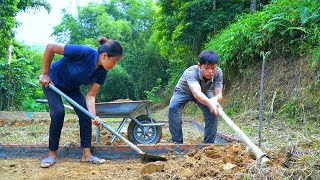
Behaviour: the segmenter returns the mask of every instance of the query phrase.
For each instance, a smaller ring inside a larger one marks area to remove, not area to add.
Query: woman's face
[[[207,79],[212,79],[213,77],[216,73],[218,65],[216,64],[213,65],[209,64],[204,64],[202,65],[198,64],[198,65],[200,68],[201,72],[204,78],[205,77]]]
[[[114,56],[110,57],[106,56],[106,60],[107,64],[106,66],[108,70],[109,70],[114,67],[117,63],[118,62],[119,62],[122,57],[123,56]]]

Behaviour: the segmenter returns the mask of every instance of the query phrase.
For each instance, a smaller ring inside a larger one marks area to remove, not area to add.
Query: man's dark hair
[[[206,51],[202,51],[199,55],[198,57],[199,59],[199,64],[202,65],[207,64],[211,65],[218,64],[218,60],[219,61],[217,53],[213,51],[209,50],[204,50]]]

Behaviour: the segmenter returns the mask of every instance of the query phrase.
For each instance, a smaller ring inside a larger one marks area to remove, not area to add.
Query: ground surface
[[[39,168],[39,159],[9,159],[0,161],[0,169],[1,179],[12,179],[13,175],[15,179],[99,179],[136,179],[141,178],[164,179],[187,178],[199,179],[204,178],[210,179],[216,176],[226,177],[230,176],[229,173],[241,171],[254,161],[251,153],[245,153],[245,148],[238,144],[232,144],[227,147],[217,146],[210,146],[200,152],[192,151],[187,155],[177,155],[171,154],[166,156],[170,159],[166,162],[143,163],[139,160],[131,161],[109,161],[105,164],[99,165],[94,165],[86,163],[81,163],[76,159],[59,159],[57,164],[50,168],[46,169]]]
[[[177,154],[174,152],[163,155],[169,160],[164,162],[143,163],[139,160],[117,161],[112,161],[108,160],[106,164],[100,165],[94,165],[86,163],[80,163],[79,159],[59,158],[57,163],[52,167],[47,169],[43,169],[39,167],[40,158],[26,158],[0,159],[0,171],[1,179],[264,179],[268,177],[274,179],[319,179],[320,175],[320,164],[319,139],[304,139],[303,143],[295,141],[295,137],[290,136],[291,131],[286,132],[283,124],[279,125],[274,123],[265,125],[266,131],[275,129],[278,134],[273,132],[263,140],[264,147],[274,147],[262,149],[271,156],[272,163],[268,165],[260,165],[251,152],[247,150],[243,144],[233,143],[226,146],[211,146],[204,148],[200,151],[192,150],[187,154]],[[41,144],[46,145],[47,141],[47,136],[50,118],[47,113],[32,113],[32,115],[24,112],[0,112],[0,142],[4,144],[10,143],[23,144]],[[64,125],[61,144],[79,144],[77,121],[73,115],[68,114]],[[187,123],[184,123],[184,134],[186,143],[201,143],[203,135]],[[281,141],[291,141],[297,143],[290,145],[284,145],[275,149],[273,142],[279,143]],[[163,128],[163,137],[161,143],[169,143],[168,128]],[[102,132],[102,141],[106,146],[109,142],[111,136],[106,132]],[[161,114],[155,115],[157,119],[165,120],[166,115]],[[250,118],[246,118],[243,122],[247,124]],[[279,131],[280,125],[283,132]],[[221,122],[221,128],[225,125]],[[195,117],[185,117],[191,119]],[[296,136],[299,136],[296,130]],[[120,144],[123,142],[116,142]]]

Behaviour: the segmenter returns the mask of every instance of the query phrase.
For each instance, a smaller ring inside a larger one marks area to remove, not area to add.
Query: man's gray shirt
[[[205,82],[199,66],[197,65],[193,65],[185,70],[183,74],[180,78],[176,86],[176,89],[179,89],[185,92],[190,95],[192,95],[192,93],[189,88],[189,84],[194,82],[199,83],[201,87],[201,91],[209,98],[213,98],[213,89],[216,88],[222,88],[223,86],[223,75],[222,71],[218,66],[216,73],[213,78]]]

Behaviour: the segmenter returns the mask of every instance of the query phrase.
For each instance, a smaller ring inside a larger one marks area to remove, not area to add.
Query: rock
[[[187,155],[190,157],[194,157],[194,156],[197,152],[197,150],[193,149],[191,149],[188,153]]]
[[[180,170],[178,174],[180,178],[181,177],[188,179],[192,177],[193,175],[192,169],[191,171],[189,168],[184,168],[186,169],[182,169],[181,172]]]
[[[143,167],[142,166],[141,174],[150,174],[154,172],[163,172],[164,170],[164,164],[163,164],[160,162],[151,162],[147,164]]]
[[[232,169],[238,165],[236,165],[231,163],[227,163],[223,165],[223,170],[228,170]]]

